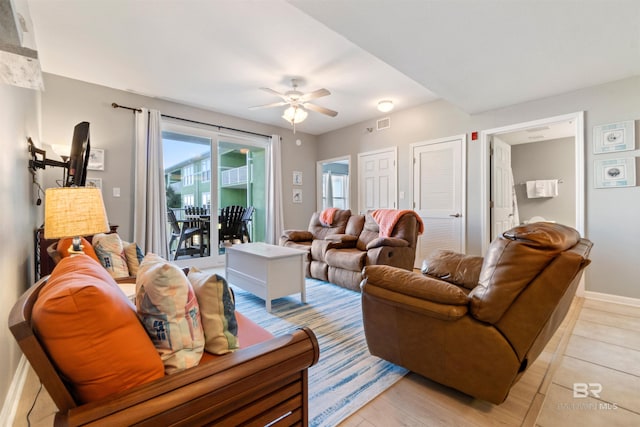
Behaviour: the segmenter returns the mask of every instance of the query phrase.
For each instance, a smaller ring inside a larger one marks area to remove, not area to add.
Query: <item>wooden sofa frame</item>
[[[58,408],[54,426],[105,425],[174,426],[218,425],[226,426],[308,425],[308,381],[307,368],[317,363],[319,356],[319,345],[311,329],[304,328],[202,363],[197,366],[113,395],[99,401],[83,404],[76,402],[64,380],[34,332],[31,322],[32,309],[41,289],[47,281],[46,276],[24,293],[13,306],[9,318],[9,327],[28,361]]]

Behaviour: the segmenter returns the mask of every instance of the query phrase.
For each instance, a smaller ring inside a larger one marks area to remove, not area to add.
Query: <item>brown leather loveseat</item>
[[[362,288],[362,304],[365,335],[371,353],[433,380],[478,398],[498,404],[505,400],[511,387],[539,355],[564,318],[571,304],[584,268],[590,263],[589,256],[592,243],[570,227],[549,223],[535,223],[510,229],[492,242],[484,258],[463,255],[443,250],[425,261],[422,274],[384,266],[366,267]]]
[[[330,282],[359,292],[363,268],[370,265],[387,265],[409,270],[413,268],[420,225],[418,217],[411,211],[387,210],[389,214],[399,213],[399,218],[387,237],[383,235],[372,211],[364,215],[351,215],[349,210],[336,211],[334,219],[330,226],[320,221],[320,213],[314,213],[311,219],[308,231],[286,230],[280,240],[280,245],[308,250],[308,256],[306,272],[307,277]]]

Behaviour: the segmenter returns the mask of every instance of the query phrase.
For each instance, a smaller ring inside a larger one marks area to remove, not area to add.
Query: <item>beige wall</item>
[[[0,159],[0,169],[2,176],[0,180],[0,224],[2,224],[2,236],[4,244],[0,245],[0,276],[2,280],[0,287],[0,347],[0,358],[2,365],[0,372],[0,405],[4,402],[21,354],[7,326],[8,313],[16,300],[34,281],[34,231],[42,218],[35,204],[37,193],[32,185],[32,179],[27,167],[28,163],[27,137],[31,136],[34,142],[38,142],[38,105],[39,93],[33,90],[20,88],[0,83],[0,148],[2,152]]]
[[[366,127],[375,127],[374,119],[322,135],[318,137],[318,158],[329,158],[350,154],[356,159],[357,153],[392,146],[398,146],[399,192],[404,191],[407,197],[399,202],[399,207],[410,208],[411,174],[409,147],[411,143],[467,133],[467,250],[471,253],[481,254],[480,157],[480,141],[471,141],[470,132],[483,130],[581,111],[585,111],[585,201],[585,235],[595,243],[592,255],[593,264],[586,270],[587,290],[640,299],[640,288],[637,284],[640,271],[637,255],[640,251],[640,223],[636,218],[640,208],[640,187],[609,189],[593,189],[593,162],[595,158],[638,156],[638,141],[634,152],[593,156],[592,127],[596,125],[636,119],[636,141],[640,136],[640,76],[556,96],[533,101],[475,115],[468,115],[445,101],[441,100],[390,114],[391,128],[380,131],[367,132]],[[351,199],[356,200],[357,164],[354,160]]]

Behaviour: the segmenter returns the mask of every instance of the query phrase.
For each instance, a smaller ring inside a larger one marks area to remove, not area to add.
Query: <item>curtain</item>
[[[334,207],[333,194],[333,180],[331,171],[329,170],[327,174],[326,193],[326,208],[333,207]]]
[[[518,205],[517,201],[516,188],[514,179],[513,175],[513,171],[510,167],[509,171],[509,175],[512,192],[512,207],[511,224],[511,228],[519,225],[520,223]]]
[[[284,226],[282,196],[281,139],[279,135],[272,135],[269,145],[269,161],[267,166],[268,170],[267,201],[266,224],[266,231],[265,242],[277,245]]]
[[[161,125],[161,115],[159,111],[142,108],[142,112],[136,112],[135,121],[135,161],[134,204],[134,240],[140,246],[144,253],[152,252],[168,260],[167,237],[166,198],[164,178]]]

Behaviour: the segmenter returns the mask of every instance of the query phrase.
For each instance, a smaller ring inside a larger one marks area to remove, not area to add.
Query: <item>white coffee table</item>
[[[308,254],[301,250],[257,242],[240,244],[226,248],[226,265],[225,269],[226,279],[229,283],[239,287],[265,300],[267,312],[271,312],[271,300],[300,292],[302,304],[306,302],[306,293],[304,271],[304,257]]]

